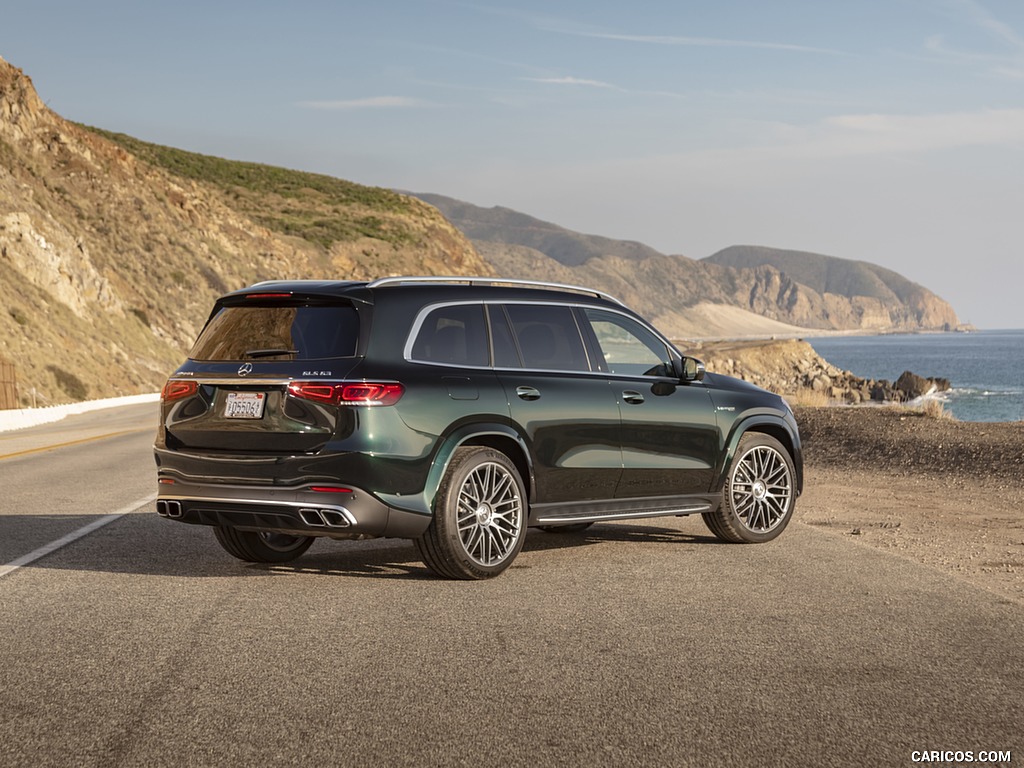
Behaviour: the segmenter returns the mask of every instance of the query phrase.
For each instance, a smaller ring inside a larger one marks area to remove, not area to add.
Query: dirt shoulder
[[[806,469],[805,491],[798,507],[797,520],[966,578],[982,587],[1024,603],[1024,423],[972,423],[925,417],[904,409],[876,407],[797,408],[797,417],[803,439]]]

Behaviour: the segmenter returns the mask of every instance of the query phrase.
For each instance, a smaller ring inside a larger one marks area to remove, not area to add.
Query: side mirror
[[[698,382],[703,381],[706,370],[704,363],[696,358],[688,357],[684,357],[680,359],[673,359],[673,372],[681,382]]]

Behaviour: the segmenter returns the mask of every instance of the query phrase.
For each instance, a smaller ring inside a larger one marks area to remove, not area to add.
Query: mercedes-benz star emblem
[[[238,375],[244,376],[252,372],[253,368],[253,364],[247,362],[240,366],[238,370]]]

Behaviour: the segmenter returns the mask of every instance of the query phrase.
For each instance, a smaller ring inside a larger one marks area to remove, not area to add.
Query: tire
[[[561,525],[545,525],[537,526],[539,530],[549,533],[556,533],[560,534],[575,533],[583,531],[593,525],[593,522],[580,522]]]
[[[525,488],[516,467],[509,458],[499,451],[483,446],[469,446],[457,448],[435,496],[433,518],[426,532],[415,541],[425,564],[438,575],[451,579],[474,580],[492,578],[507,569],[521,549],[526,535],[527,505]]]
[[[790,454],[777,439],[762,433],[750,432],[743,435],[728,470],[721,506],[716,511],[702,514],[706,525],[718,539],[735,543],[763,543],[774,539],[782,533],[792,517],[796,501],[795,469]]]
[[[216,526],[214,530],[215,536],[222,547],[230,554],[243,561],[259,563],[281,563],[293,560],[305,553],[313,543],[315,537],[306,537],[270,532],[243,531],[227,526]]]

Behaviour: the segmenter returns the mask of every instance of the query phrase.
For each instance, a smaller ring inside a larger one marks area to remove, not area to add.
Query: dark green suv
[[[639,316],[606,294],[577,287],[482,278],[403,277],[366,282],[291,281],[263,283],[220,297],[188,359],[171,377],[163,390],[161,423],[155,449],[159,483],[158,514],[171,520],[211,526],[224,549],[241,560],[284,563],[304,553],[316,538],[400,537],[414,540],[427,566],[441,576],[470,580],[495,576],[512,564],[531,525],[550,532],[579,530],[599,521],[700,514],[717,537],[734,542],[765,542],[778,536],[789,522],[802,487],[802,457],[798,428],[784,399],[742,381],[706,372],[700,361],[684,356]]]

